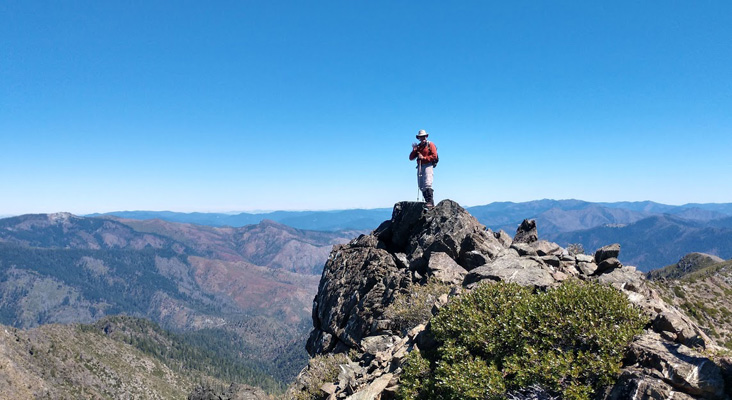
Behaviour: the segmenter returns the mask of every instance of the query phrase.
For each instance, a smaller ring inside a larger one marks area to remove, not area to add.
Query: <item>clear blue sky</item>
[[[64,211],[83,213],[128,210],[215,211],[331,209],[391,207],[396,201],[417,199],[416,172],[407,157],[417,130],[426,129],[439,149],[441,162],[435,173],[435,200],[450,198],[468,207],[492,202],[576,198],[590,201],[651,200],[671,204],[694,202],[732,202],[732,138],[732,1],[520,1],[516,2],[360,1],[0,1],[0,215]]]

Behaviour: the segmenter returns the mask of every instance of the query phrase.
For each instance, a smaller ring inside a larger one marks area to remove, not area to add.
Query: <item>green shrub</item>
[[[480,357],[471,354],[467,349],[456,344],[452,341],[448,341],[441,349],[442,361],[438,362],[435,371],[435,392],[438,393],[439,398],[455,400],[471,400],[500,399],[505,391],[504,383],[501,371],[493,364]]]
[[[401,384],[399,388],[398,397],[405,400],[415,400],[419,398],[421,393],[425,397],[427,394],[423,387],[422,382],[430,378],[431,370],[429,361],[423,357],[421,351],[412,351],[407,356],[403,365],[403,371],[401,380]]]
[[[686,313],[697,321],[700,321],[702,317],[697,308],[695,305],[688,301],[686,301],[680,305],[681,307]]]
[[[678,286],[673,286],[673,291],[676,296],[682,299],[686,299],[686,295],[683,289]]]
[[[435,303],[440,296],[449,293],[451,286],[433,279],[428,281],[426,285],[410,285],[406,291],[397,293],[393,301],[384,311],[384,317],[392,321],[394,329],[400,331],[404,331],[413,328],[419,324],[428,322],[432,316],[432,309]]]
[[[506,392],[537,385],[565,399],[589,399],[596,390],[613,382],[617,376],[624,350],[635,335],[640,333],[647,320],[637,308],[631,305],[625,296],[613,288],[597,284],[572,281],[550,290],[534,294],[530,289],[509,283],[486,284],[446,305],[432,321],[432,332],[442,344],[434,354],[412,355],[406,361],[402,384],[406,389],[400,392],[401,399],[489,399],[505,397]]]

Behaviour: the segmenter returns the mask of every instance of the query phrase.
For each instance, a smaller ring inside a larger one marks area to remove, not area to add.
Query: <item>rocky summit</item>
[[[725,358],[713,360],[708,357],[718,346],[680,310],[666,303],[648,283],[644,274],[618,260],[621,246],[614,244],[600,248],[592,255],[574,254],[554,243],[539,239],[538,229],[534,221],[524,221],[513,237],[504,231],[494,232],[486,228],[456,202],[446,199],[430,210],[423,210],[423,202],[400,202],[394,206],[392,217],[368,235],[361,235],[346,245],[335,245],[325,265],[313,305],[313,328],[306,347],[311,357],[347,353],[349,358],[342,358],[335,378],[325,380],[317,390],[308,389],[311,398],[332,399],[393,399],[399,387],[403,363],[410,351],[438,346],[430,337],[429,323],[405,328],[390,318],[387,309],[408,288],[437,281],[450,287],[450,294],[436,297],[431,313],[436,316],[445,304],[483,284],[497,282],[510,282],[541,291],[560,285],[564,281],[575,279],[611,285],[623,293],[647,315],[649,321],[643,334],[636,337],[627,350],[617,383],[599,395],[605,399],[727,399],[729,395],[730,360]],[[306,367],[295,386],[296,390],[305,391]]]

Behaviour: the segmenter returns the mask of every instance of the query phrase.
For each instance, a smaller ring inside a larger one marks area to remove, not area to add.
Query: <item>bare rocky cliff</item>
[[[416,349],[436,346],[424,324],[404,329],[388,317],[385,311],[398,295],[413,285],[423,285],[435,280],[452,285],[450,297],[443,296],[435,302],[432,313],[438,314],[441,306],[481,284],[502,281],[543,290],[573,279],[598,282],[615,287],[646,314],[649,322],[644,333],[634,340],[627,352],[618,382],[601,396],[606,399],[727,399],[730,393],[724,377],[730,375],[729,361],[725,359],[716,362],[707,357],[717,348],[715,343],[680,310],[664,302],[650,286],[642,273],[618,260],[620,245],[604,246],[593,255],[573,254],[553,243],[540,240],[535,223],[526,220],[513,238],[504,232],[491,232],[455,202],[446,199],[430,211],[423,211],[422,203],[402,202],[395,205],[392,218],[367,235],[362,235],[347,244],[335,246],[326,263],[313,305],[313,328],[306,347],[311,356],[348,352],[351,360],[341,363],[338,377],[324,384],[314,396],[323,399],[392,399],[399,385],[403,362],[408,353]],[[305,390],[303,380],[309,371],[304,370],[300,377],[299,390]]]

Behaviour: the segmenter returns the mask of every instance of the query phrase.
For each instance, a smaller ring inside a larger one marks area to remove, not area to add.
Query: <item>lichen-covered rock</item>
[[[333,351],[345,351],[349,348],[357,348],[362,338],[375,332],[379,325],[373,323],[380,318],[384,309],[390,302],[398,289],[406,286],[410,280],[408,271],[400,267],[391,254],[385,250],[360,246],[364,241],[360,240],[354,243],[335,247],[326,263],[313,307],[313,317],[314,329],[310,336],[306,348],[311,355]]]

